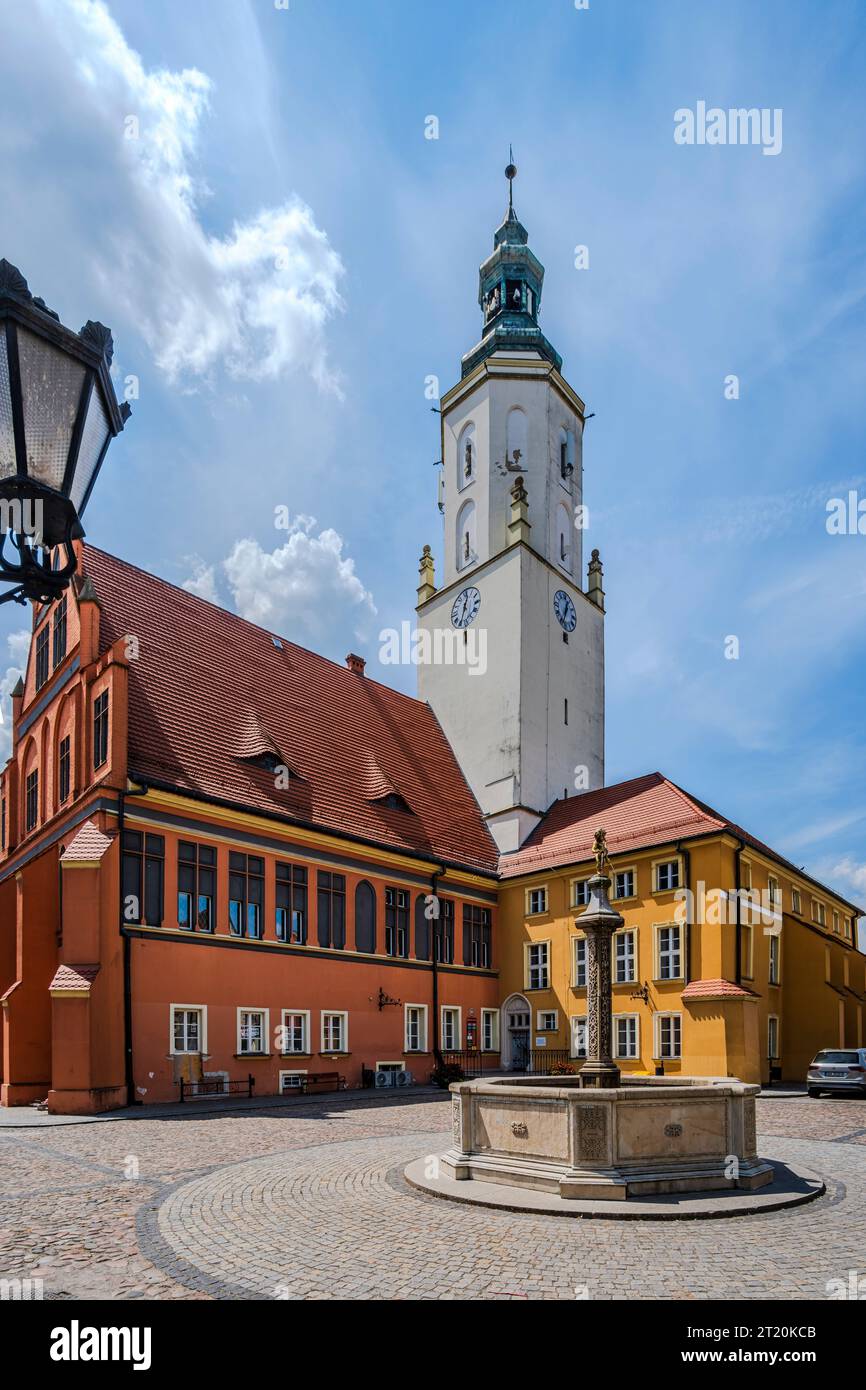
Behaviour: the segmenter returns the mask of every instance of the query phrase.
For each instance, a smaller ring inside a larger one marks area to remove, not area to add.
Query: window
[[[279,1073],[279,1082],[280,1094],[286,1094],[296,1091],[301,1091],[304,1077],[308,1075],[307,1070],[281,1070]]]
[[[545,989],[549,987],[549,942],[527,945],[527,989]]]
[[[434,948],[436,961],[445,964],[452,964],[454,960],[454,900],[439,899],[440,914],[438,919],[434,919]]]
[[[572,880],[572,894],[571,907],[586,907],[590,899],[590,893],[588,885],[588,879]]]
[[[491,914],[490,909],[472,904],[464,904],[463,913],[464,953],[464,964],[487,969],[491,964]]]
[[[619,871],[614,874],[614,898],[619,899],[635,897],[636,870],[632,869]]]
[[[146,833],[124,830],[122,874],[124,906],[123,913],[125,922],[153,926],[161,926],[163,918],[164,863],[165,837]]]
[[[216,886],[216,848],[189,842],[179,841],[178,846],[178,925],[185,929],[209,932],[214,931]]]
[[[310,1048],[309,1037],[309,1011],[301,1011],[283,1010],[282,1019],[281,1051],[283,1055],[298,1054],[307,1054]]]
[[[550,1011],[539,1011],[538,1016],[538,1032],[554,1032],[558,1031],[558,1011],[554,1010]]]
[[[229,929],[233,935],[259,939],[262,935],[262,913],[264,897],[264,860],[260,857],[232,851],[229,854]]]
[[[826,910],[823,904],[812,898],[812,920],[823,927],[826,926]]]
[[[615,947],[615,964],[614,979],[615,983],[627,983],[635,981],[635,940],[636,934],[634,930],[629,930],[616,933],[614,937]]]
[[[795,914],[800,914],[802,910],[801,901],[801,895],[799,890],[795,888],[792,891],[792,909]]]
[[[386,886],[385,894],[386,908],[385,931],[385,949],[388,956],[402,958],[409,957],[409,891]]]
[[[460,1008],[446,1006],[441,1009],[441,1032],[442,1038],[441,1045],[443,1052],[451,1052],[460,1050]]]
[[[778,1059],[779,1055],[779,1020],[777,1016],[771,1015],[768,1018],[768,1059],[773,1060]]]
[[[58,759],[58,798],[60,805],[68,799],[70,792],[71,755],[70,744],[70,737],[66,736],[60,741]]]
[[[348,1014],[344,1012],[322,1012],[322,1051],[340,1053],[348,1051]]]
[[[768,876],[768,899],[771,906],[777,906],[781,904],[781,892],[779,882],[775,877]]]
[[[544,914],[547,910],[547,891],[546,887],[527,890],[526,907],[526,911],[527,915]]]
[[[751,925],[742,924],[740,929],[741,935],[741,973],[744,978],[753,979],[753,930]]]
[[[658,958],[658,972],[657,979],[662,980],[669,980],[681,978],[680,926],[664,926],[657,928]]]
[[[38,769],[34,769],[26,776],[25,791],[25,817],[26,831],[30,832],[36,827],[38,819],[39,785],[39,776]]]
[[[581,936],[574,939],[574,987],[579,988],[585,988],[587,984],[587,957],[586,938]]]
[[[578,1058],[587,1058],[587,1020],[585,1016],[577,1016],[571,1018],[571,1056]]]
[[[616,1058],[633,1059],[638,1058],[638,1015],[615,1015],[613,1020],[614,1024],[614,1042],[615,1054]]]
[[[494,1009],[481,1009],[481,1043],[482,1051],[489,1052],[498,1052],[500,1047],[499,1036],[499,1028],[500,1018],[499,1011]]]
[[[851,919],[850,917],[845,917],[843,923],[843,929],[845,937],[850,939],[852,934]]]
[[[268,1011],[263,1009],[248,1009],[240,1008],[238,1012],[238,1053],[245,1055],[261,1055],[268,1052]]]
[[[52,635],[53,643],[52,662],[55,669],[60,665],[66,655],[67,635],[67,597],[65,593],[58,602],[53,614]]]
[[[206,1045],[204,1025],[205,1012],[201,1007],[181,1006],[171,1006],[171,1049],[173,1053],[200,1053],[206,1051]]]
[[[752,883],[752,875],[751,864],[747,861],[741,861],[740,868],[740,887],[747,889],[751,889]]]
[[[681,1057],[681,1014],[656,1014],[656,1056],[660,1059],[677,1059]]]
[[[476,550],[476,515],[474,502],[468,501],[461,507],[457,520],[457,528],[456,541],[457,547],[456,566],[459,571],[470,565],[477,559]]]
[[[656,892],[660,893],[675,890],[680,886],[680,868],[678,859],[656,864]]]
[[[276,881],[275,886],[275,931],[277,939],[285,943],[305,944],[307,940],[307,871],[305,867],[277,861],[275,868]]]
[[[405,1005],[405,1042],[404,1051],[409,1052],[425,1052],[427,1048],[427,1007],[420,1005]]]
[[[472,481],[475,475],[476,460],[475,429],[474,424],[470,423],[463,428],[459,437],[457,451],[457,483],[458,489],[462,488]]]
[[[838,912],[834,911],[832,914],[832,928],[834,933],[839,934],[840,928],[840,918]]]
[[[46,622],[37,635],[36,642],[35,675],[35,687],[38,691],[47,682],[49,674],[49,626]]]
[[[108,691],[104,690],[95,700],[93,714],[93,761],[95,769],[105,764],[108,758]]]
[[[779,968],[780,956],[780,937],[772,935],[768,938],[769,942],[769,983],[773,985],[778,985],[780,976]]]

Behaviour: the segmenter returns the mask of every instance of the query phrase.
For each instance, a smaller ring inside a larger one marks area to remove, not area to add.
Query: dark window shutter
[[[355,897],[355,947],[359,951],[373,953],[376,949],[376,902],[374,890],[367,881],[362,881],[356,886]]]
[[[415,957],[422,960],[428,960],[430,956],[430,923],[425,915],[426,905],[426,895],[420,894],[416,897],[415,912]]]
[[[463,963],[466,965],[472,965],[472,932],[471,911],[468,906],[464,903],[463,916]]]

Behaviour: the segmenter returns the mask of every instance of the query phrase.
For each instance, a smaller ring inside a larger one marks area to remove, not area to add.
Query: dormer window
[[[278,754],[271,752],[264,752],[248,759],[251,764],[264,769],[268,771],[273,772],[283,765]]]
[[[378,799],[380,805],[391,810],[396,810],[411,814],[411,809],[406,801],[397,792],[392,792]]]

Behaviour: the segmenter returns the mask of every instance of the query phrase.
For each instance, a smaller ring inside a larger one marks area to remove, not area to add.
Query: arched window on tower
[[[460,509],[457,520],[457,551],[456,562],[458,570],[465,568],[477,560],[476,547],[476,511],[474,502],[468,500]]]
[[[509,411],[506,427],[506,440],[507,452],[506,465],[511,472],[525,471],[528,464],[528,425],[526,413],[519,407],[514,407]]]
[[[476,450],[475,427],[471,422],[465,425],[459,436],[457,454],[457,488],[462,489],[475,479],[477,465]]]
[[[569,486],[574,473],[575,459],[574,432],[562,427],[559,433],[559,465],[561,481]]]
[[[570,512],[566,506],[560,503],[557,508],[557,560],[561,567],[570,573],[572,569],[572,528]]]

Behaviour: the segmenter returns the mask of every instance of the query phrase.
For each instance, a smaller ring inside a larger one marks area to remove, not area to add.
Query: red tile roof
[[[427,705],[284,639],[279,650],[268,631],[87,544],[81,561],[101,603],[100,641],[103,649],[132,633],[139,639],[139,656],[130,662],[130,771],[151,782],[400,850],[495,874],[498,854],[478,806],[435,716]],[[292,772],[287,789],[276,789],[274,772],[249,760],[264,753],[276,753]],[[394,789],[411,809],[389,809],[375,799]]]
[[[49,991],[68,990],[85,993],[89,992],[93,981],[99,972],[100,964],[90,964],[68,965],[64,964],[59,966],[49,986]]]
[[[752,991],[725,979],[695,980],[686,985],[682,993],[683,1000],[690,1000],[694,1001],[730,998],[759,998],[757,994]]]
[[[101,859],[110,847],[112,842],[112,838],[102,833],[92,821],[87,821],[80,829],[74,839],[64,850],[61,857],[65,861],[91,861]]]

